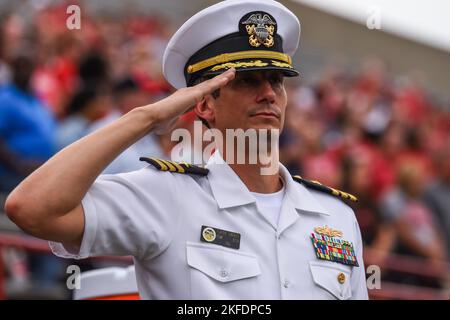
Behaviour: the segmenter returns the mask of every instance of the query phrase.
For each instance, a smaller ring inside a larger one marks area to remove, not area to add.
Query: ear
[[[210,126],[213,126],[215,122],[215,110],[214,99],[211,95],[207,95],[199,102],[195,105],[194,110],[197,116],[207,121]]]

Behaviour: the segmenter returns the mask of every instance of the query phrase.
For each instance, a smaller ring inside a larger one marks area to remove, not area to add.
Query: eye
[[[235,84],[234,86],[238,89],[248,89],[259,86],[258,85],[258,80],[250,75],[243,75],[241,76],[235,80]]]
[[[282,74],[278,74],[272,74],[269,78],[269,82],[273,85],[282,85],[284,81],[284,76]]]
[[[254,83],[256,81],[250,76],[243,76],[237,80],[241,84],[246,85],[250,85]]]

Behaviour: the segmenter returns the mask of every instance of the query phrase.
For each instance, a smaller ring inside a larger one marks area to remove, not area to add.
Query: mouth
[[[276,112],[272,111],[261,111],[256,113],[255,113],[250,116],[252,117],[256,117],[272,119],[278,119],[280,118],[280,114]]]

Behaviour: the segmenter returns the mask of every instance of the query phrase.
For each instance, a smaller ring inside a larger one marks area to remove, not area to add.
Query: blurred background
[[[289,100],[286,126],[281,137],[281,160],[291,172],[356,195],[360,202],[351,203],[360,225],[365,246],[365,264],[380,266],[382,287],[368,290],[372,299],[450,299],[450,31],[450,3],[443,0],[427,1],[356,1],[286,0],[282,2],[299,17],[302,27],[300,48],[293,61],[302,74],[299,78],[286,81]],[[5,198],[18,183],[60,149],[116,119],[133,108],[159,100],[174,91],[161,74],[162,55],[169,38],[184,21],[197,11],[216,2],[203,0],[77,1],[80,11],[80,29],[68,29],[67,20],[73,13],[66,10],[73,2],[48,0],[0,1],[0,299],[71,299],[72,293],[66,286],[68,264],[78,264],[83,271],[110,266],[126,266],[132,263],[130,258],[104,257],[79,261],[64,260],[51,255],[47,243],[24,234],[2,212]],[[141,156],[169,157],[174,144],[169,135],[159,136],[150,134],[125,151],[106,169],[105,173],[127,172],[146,166],[137,160]],[[192,130],[195,117],[189,113],[178,121],[177,127]]]

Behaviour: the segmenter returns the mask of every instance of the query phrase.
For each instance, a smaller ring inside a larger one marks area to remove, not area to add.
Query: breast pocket
[[[332,294],[331,298],[342,300],[349,299],[352,297],[350,277],[351,273],[351,267],[338,264],[333,262],[323,261],[309,261],[310,268],[315,285],[319,287],[323,290],[325,290],[324,295],[319,294],[318,298],[330,298],[329,294]]]
[[[187,262],[190,267],[191,287],[191,297],[194,299],[256,299],[257,291],[257,276],[261,273],[257,257],[249,253],[225,248],[219,246],[189,242],[186,243],[187,252]]]

